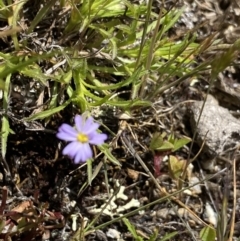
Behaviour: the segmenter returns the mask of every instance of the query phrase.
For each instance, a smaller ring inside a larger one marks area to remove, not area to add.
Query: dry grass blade
[[[11,36],[21,31],[21,28],[19,27],[15,27],[13,28],[1,31],[0,32],[0,38],[7,37],[7,36]]]
[[[237,187],[236,189],[237,185],[236,172],[236,158],[234,158],[233,163],[233,201],[232,216],[230,226],[230,232],[228,240],[229,241],[233,240],[233,237],[235,228],[235,224],[236,208],[237,192]]]

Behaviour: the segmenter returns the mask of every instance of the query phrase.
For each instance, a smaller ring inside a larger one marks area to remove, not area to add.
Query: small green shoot
[[[8,136],[10,133],[11,132],[9,122],[7,115],[3,115],[2,117],[1,136],[1,146],[2,158],[5,159],[6,154],[7,150],[7,146]],[[3,99],[3,109],[6,114],[8,110],[9,97],[10,85],[11,75],[8,75],[6,79],[4,92]]]
[[[209,226],[205,227],[200,231],[200,237],[202,241],[215,241],[216,239],[216,233],[215,229]]]
[[[123,218],[122,220],[127,227],[129,231],[132,235],[134,239],[134,240],[139,241],[144,241],[144,240],[137,232],[135,228],[130,222],[127,218]]]
[[[185,145],[191,142],[191,139],[187,137],[179,138],[181,139],[175,138],[173,134],[169,135],[167,139],[165,137],[168,135],[165,133],[156,133],[158,132],[154,133],[150,143],[150,149],[153,151],[170,151],[174,152],[178,150],[184,146]]]
[[[171,155],[170,154],[168,163],[169,171],[169,172],[172,178],[178,180],[178,179],[181,175],[185,167],[186,163],[186,161],[184,160],[180,160],[175,156]]]

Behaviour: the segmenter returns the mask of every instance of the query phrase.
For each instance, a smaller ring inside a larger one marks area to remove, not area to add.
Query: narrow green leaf
[[[91,187],[92,177],[92,159],[88,159],[87,162],[87,171],[88,175],[87,173],[88,177],[88,182]]]
[[[156,229],[154,229],[154,232],[150,237],[148,241],[156,241],[158,236],[158,230]]]
[[[71,86],[69,84],[67,87],[67,90],[66,90],[69,98],[72,98],[74,93],[74,92]]]
[[[160,241],[164,241],[171,240],[171,238],[175,237],[178,233],[176,230],[175,232],[169,233],[164,236],[164,237],[159,240]]]
[[[175,138],[174,133],[171,133],[168,137],[168,141],[173,144],[174,144],[175,140]]]
[[[200,237],[202,241],[215,241],[216,236],[216,232],[215,229],[211,228],[213,227],[208,226],[206,227],[204,227],[200,232]]]
[[[149,148],[153,151],[157,149],[158,148],[163,145],[163,138],[160,133],[156,133],[158,132],[154,133],[152,138],[150,144]]]
[[[49,58],[55,54],[57,54],[58,53],[53,51],[50,53],[48,53],[31,57],[26,60],[22,61],[21,62],[20,57],[12,57],[7,55],[0,52],[0,56],[5,60],[5,62],[0,64],[0,79],[4,79],[10,74],[17,72],[31,64],[40,60],[46,59]]]
[[[135,227],[133,226],[127,218],[123,218],[122,220],[127,227],[129,231],[132,235],[134,239],[134,240],[139,241],[143,241],[143,238],[137,234]]]
[[[59,90],[59,86],[60,84],[58,82],[54,82],[54,85],[52,89],[51,98],[50,102],[48,106],[48,109],[53,109],[57,107],[58,99],[58,97],[59,91],[61,95],[61,92]],[[45,117],[45,121],[44,119],[45,124],[49,122],[50,121],[50,117],[46,118]]]
[[[112,52],[111,50],[112,54],[112,59],[114,60],[116,58],[117,54],[117,45],[116,38],[112,38],[111,37],[110,42],[112,45]]]
[[[96,98],[96,101],[89,103],[88,104],[93,107],[94,106],[100,106],[105,103],[111,98],[112,94],[111,95],[107,95],[103,98]],[[87,96],[91,95],[92,98],[93,96],[94,95],[90,94],[90,92],[85,92],[86,97]],[[92,99],[95,100],[95,98]],[[94,97],[96,97],[95,95]]]
[[[72,78],[72,70],[70,70],[65,73],[66,74],[61,75],[61,79],[60,80],[62,83],[69,84]]]
[[[2,130],[1,141],[1,146],[2,158],[4,159],[6,154],[7,148],[7,144],[8,136],[10,132],[10,129],[8,119],[6,116],[3,116],[2,119],[2,125],[1,132]]]
[[[164,26],[164,30],[163,33],[167,32],[178,20],[182,14],[185,8],[183,7],[182,9],[178,10],[174,10],[169,12],[161,21],[161,24],[162,22]]]
[[[6,115],[3,115],[2,120],[1,133],[2,131],[1,140],[1,148],[2,158],[4,159],[6,154],[7,148],[7,144],[8,136],[10,132],[10,128],[8,118]],[[9,75],[8,75],[6,79],[4,92],[3,99],[3,110],[7,113],[9,99],[10,82],[11,78],[11,74]]]
[[[28,0],[21,0],[23,1],[19,1],[14,8],[13,15],[11,19],[11,24],[13,28],[17,28],[19,25],[18,21],[20,17],[20,13],[24,5]],[[17,33],[16,33],[12,35],[13,42],[16,50],[19,50],[19,45],[17,35]]]
[[[109,160],[110,161],[114,164],[120,166],[121,166],[121,165],[117,159],[112,155],[109,149],[109,148],[108,144],[104,144],[100,146],[97,146],[99,150],[105,154],[105,155]]]
[[[84,81],[84,85],[90,88],[97,90],[100,88],[102,90],[115,90],[122,87],[127,86],[133,83],[137,80],[139,80],[145,73],[146,75],[146,71],[142,71],[141,69],[138,69],[128,78],[115,84],[109,85],[105,85],[101,83],[101,82],[96,79],[92,79],[92,80],[96,86],[92,85],[89,84]]]
[[[3,90],[4,90],[5,86],[5,82],[1,79],[0,80],[0,89]]]
[[[88,110],[89,108],[89,104],[87,100],[86,100],[84,96],[79,95],[78,97],[77,95],[77,97],[73,99],[73,103],[74,103],[80,108],[81,112],[84,112]]]
[[[12,15],[12,11],[10,11],[10,7],[5,5],[6,4],[2,1],[4,0],[1,0],[0,3],[0,18],[4,20],[8,20],[6,19],[10,18],[8,17]]]
[[[35,64],[31,65],[27,65],[29,66],[23,68],[20,72],[21,73],[26,76],[39,80],[43,85],[46,85],[46,81],[49,79],[56,79],[56,77],[52,76],[47,76],[44,74],[42,72],[39,66]]]
[[[72,102],[72,100],[70,99],[67,101],[62,105],[55,108],[44,111],[33,115],[29,117],[22,119],[25,121],[31,121],[39,119],[43,119],[52,115],[61,111],[62,110]]]
[[[51,9],[51,7],[58,1],[56,0],[49,0],[51,1],[47,1],[46,5],[42,7],[35,17],[31,22],[31,25],[29,27],[27,32],[28,34],[32,32],[35,27],[36,27],[39,22],[43,20],[43,19]]]
[[[119,100],[111,101],[113,100],[107,100],[113,95],[108,95],[103,98],[101,98],[97,96],[86,90],[84,90],[84,94],[89,97],[98,102],[93,102],[88,104],[91,106],[98,106],[105,103],[115,107],[120,107],[124,109],[128,109],[134,107],[134,106],[145,107],[151,106],[152,103],[149,101],[140,100],[138,99],[125,101],[121,100],[117,101]]]
[[[240,47],[240,40],[237,40],[228,50],[221,55],[217,57],[215,57],[211,64],[212,66],[212,70],[211,75],[212,79],[215,79],[220,72],[221,72],[230,65],[233,61],[238,55],[238,54]]]
[[[173,150],[174,146],[173,144],[167,141],[164,141],[162,145],[155,149],[155,150],[160,151],[162,151]]]
[[[120,107],[124,109],[128,109],[134,107],[134,106],[145,107],[151,106],[152,103],[150,101],[146,101],[137,99],[133,100],[127,101],[107,101],[106,103],[110,105]]]
[[[175,140],[173,146],[174,144],[174,148],[173,151],[175,151],[181,148],[185,145],[191,142],[191,139],[187,137],[182,137],[184,138],[176,139]]]
[[[128,25],[122,24],[118,24],[120,25],[115,26],[116,28],[123,31],[123,32],[128,34],[129,35],[133,34],[132,33],[131,29]]]

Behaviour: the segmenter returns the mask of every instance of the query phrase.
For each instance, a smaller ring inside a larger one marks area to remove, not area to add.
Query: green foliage
[[[123,218],[122,220],[127,227],[129,231],[134,239],[134,240],[139,241],[145,241],[143,240],[150,241],[156,241],[156,240],[160,241],[164,241],[171,240],[171,238],[172,238],[178,234],[178,232],[172,232],[167,234],[163,237],[160,240],[158,237],[158,233],[156,231],[150,236],[148,240],[142,238],[137,232],[133,224],[131,224],[129,220],[127,218]]]
[[[144,239],[139,235],[138,234],[136,231],[135,227],[130,222],[127,218],[123,218],[122,220],[127,227],[129,231],[132,235],[134,239],[134,240],[139,241],[143,241]]]
[[[52,100],[47,110],[42,113],[35,114],[24,120],[28,121],[49,118],[54,114],[64,109],[68,104],[72,102],[80,108],[82,112],[89,110],[97,106],[105,105],[116,106],[124,110],[131,110],[132,108],[150,106],[151,102],[139,96],[139,91],[143,86],[146,78],[154,79],[154,72],[158,72],[162,75],[168,74],[181,76],[183,72],[188,72],[187,65],[193,61],[189,56],[195,51],[198,45],[194,44],[194,39],[185,38],[184,40],[177,43],[171,41],[166,35],[167,31],[176,23],[183,10],[172,10],[167,13],[164,9],[162,15],[155,14],[151,9],[151,5],[140,4],[134,4],[129,1],[124,1],[116,0],[112,1],[106,0],[98,0],[94,1],[83,1],[80,5],[73,1],[69,3],[62,1],[62,6],[70,6],[71,10],[70,18],[65,27],[64,35],[79,33],[83,36],[88,33],[86,36],[94,38],[85,41],[83,50],[100,49],[100,56],[97,51],[93,56],[95,63],[89,61],[86,55],[79,55],[77,49],[73,48],[61,48],[60,52],[55,50],[43,55],[29,54],[21,55],[0,53],[2,64],[0,66],[0,79],[4,80],[8,74],[12,74],[17,72],[24,76],[33,78],[45,85],[49,79],[56,81],[55,90],[59,89],[59,84],[66,84],[62,87],[62,94],[66,89],[70,99],[60,106],[57,106],[56,98]],[[48,74],[44,73],[41,67],[41,61],[50,61],[53,56],[60,58],[64,57],[67,61],[65,68],[58,68],[58,74]],[[47,2],[37,14],[31,23],[27,33],[30,34],[36,27],[47,15],[56,1],[52,0]],[[114,94],[124,87],[132,89],[131,100],[125,100]],[[21,17],[21,11],[24,1],[14,10],[14,15],[13,24]],[[104,76],[105,79],[118,77],[120,80],[116,83],[109,83],[103,82],[99,76]],[[70,92],[69,85],[72,78],[74,82],[75,89]],[[156,84],[159,88],[164,82],[157,81]],[[16,38],[15,47],[19,50],[19,45]],[[22,42],[22,47],[26,47],[27,42]],[[144,14],[148,16],[145,22]],[[163,27],[158,31],[160,25]],[[140,46],[135,43],[140,42]],[[154,33],[153,37],[150,36]]]
[[[175,156],[171,155],[170,154],[169,159],[168,165],[170,174],[173,179],[178,179],[181,175],[183,171],[186,164],[186,161],[184,160],[180,160]]]
[[[159,133],[154,133],[150,143],[150,149],[153,151],[160,151],[173,150],[174,148],[173,144],[166,140],[164,140],[164,138],[166,135],[166,133],[161,134]]]
[[[9,9],[11,8],[6,5],[5,4],[3,0],[0,0],[0,19],[3,20],[7,20],[9,16],[13,15],[12,14],[12,11]]]
[[[112,162],[112,163],[116,165],[121,166],[121,165],[117,159],[113,156],[109,149],[109,145],[108,144],[104,144],[100,146],[98,146],[98,148],[99,150],[104,153],[108,160]]]
[[[65,103],[60,106],[40,112],[31,116],[27,118],[24,118],[24,121],[31,121],[39,119],[44,119],[52,115],[61,111],[62,110],[71,103],[72,100],[70,98],[69,100],[65,102]]]
[[[29,77],[33,77],[35,78],[44,84],[46,79],[47,79],[51,78],[56,80],[59,79],[55,76],[47,75],[43,73],[40,69],[42,69],[38,66],[37,62],[45,59],[46,58],[52,58],[50,57],[54,55],[54,52],[47,54],[32,56],[18,56],[15,54],[9,54],[1,53],[0,51],[0,79],[3,80],[10,74],[16,73],[20,73]]]
[[[5,159],[5,157],[7,149],[7,142],[9,133],[11,132],[7,115],[3,115],[2,117],[1,128],[1,146],[2,158]],[[10,88],[10,83],[11,75],[8,75],[6,79],[4,92],[3,101],[3,109],[5,113],[7,113],[8,105],[8,100]]]
[[[228,239],[229,233],[229,228],[228,223],[229,225],[228,214],[228,204],[229,200],[228,200],[230,189],[227,188],[229,187],[225,184],[223,191],[223,196],[221,210],[219,211],[218,218],[217,226],[216,231],[217,240],[220,241],[224,241]]]
[[[179,139],[174,137],[174,135],[172,134],[168,136],[167,140],[164,140],[167,134],[165,133],[160,134],[162,133],[155,132],[157,133],[154,133],[150,143],[150,149],[153,151],[172,151],[172,152],[176,151],[181,148],[185,145],[189,143],[191,140],[190,138],[184,137]]]
[[[173,151],[176,151],[183,147],[185,145],[186,145],[191,142],[191,139],[190,138],[185,136],[179,139],[177,137],[176,139],[173,133],[168,137],[169,142],[173,144],[174,147]]]
[[[171,238],[173,238],[179,233],[177,231],[173,231],[175,232],[168,233],[162,238],[158,241],[164,241],[171,240]]]
[[[200,231],[200,237],[202,241],[215,241],[216,236],[216,232],[215,229],[209,226],[205,227]]]
[[[43,20],[45,16],[49,13],[50,10],[51,12],[51,8],[56,2],[56,0],[49,0],[51,1],[47,1],[45,5],[41,9],[35,17],[31,22],[30,28],[29,26],[27,33],[28,33],[28,34],[32,32],[39,22]]]
[[[226,51],[222,53],[220,57],[216,58],[216,57],[213,59],[211,64],[212,70],[211,76],[213,80],[215,80],[218,74],[227,68],[233,61],[237,56],[240,49],[240,40],[236,40],[236,42]]]

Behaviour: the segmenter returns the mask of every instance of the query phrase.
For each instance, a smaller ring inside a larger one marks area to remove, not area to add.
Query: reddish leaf
[[[170,151],[165,151],[159,152],[161,151],[156,151],[154,154],[154,176],[157,177],[161,175],[160,169],[161,171],[161,165],[164,157],[172,152]]]

